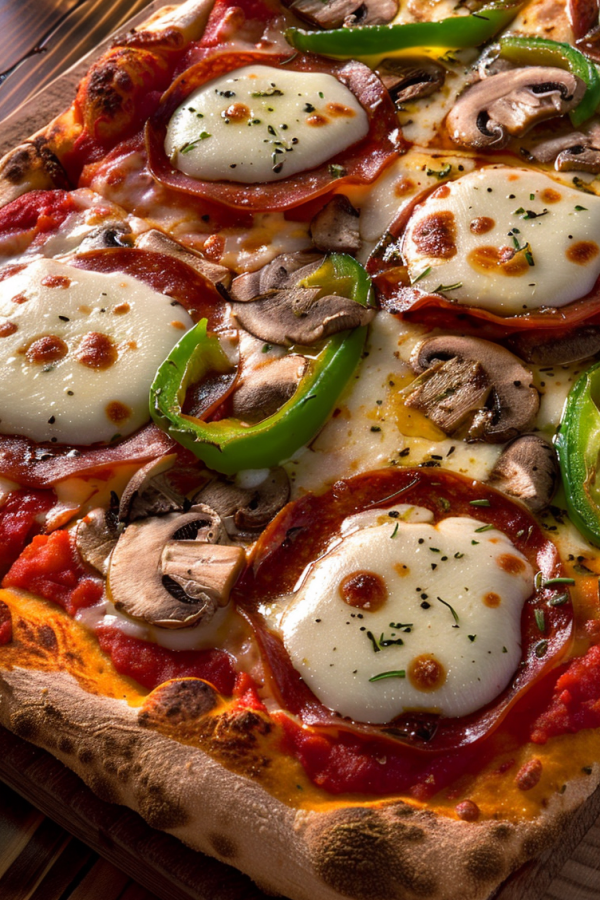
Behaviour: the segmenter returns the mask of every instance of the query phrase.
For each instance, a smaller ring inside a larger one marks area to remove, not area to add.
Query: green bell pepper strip
[[[216,335],[207,331],[207,320],[203,319],[181,339],[158,370],[150,391],[150,413],[156,424],[176,441],[191,451],[211,469],[230,475],[243,469],[266,468],[279,464],[316,435],[332,412],[339,395],[351,377],[362,355],[367,330],[365,326],[333,335],[314,359],[310,360],[306,372],[293,396],[275,414],[250,427],[234,417],[208,423],[181,412],[187,388],[210,372],[229,373],[232,367]],[[300,286],[321,286],[329,293],[338,293],[366,306],[374,304],[370,277],[353,258],[342,254],[333,254],[314,274],[300,282]]]
[[[573,126],[578,126],[593,115],[600,104],[600,76],[595,65],[578,50],[565,43],[556,42],[545,38],[510,35],[501,38],[499,42],[499,55],[509,61],[524,65],[532,65],[553,66],[566,69],[586,83],[586,92],[577,107],[569,113]]]
[[[600,363],[597,363],[579,378],[568,395],[559,432],[556,439],[556,447],[565,490],[567,508],[571,519],[582,535],[594,544],[600,546]]]
[[[475,14],[451,17],[435,22],[363,26],[314,32],[292,27],[286,30],[285,35],[288,42],[299,51],[316,53],[327,56],[362,59],[366,57],[384,57],[399,51],[415,48],[431,48],[436,47],[456,50],[478,46],[488,41],[509,24],[523,5],[526,0],[496,0],[485,5]]]

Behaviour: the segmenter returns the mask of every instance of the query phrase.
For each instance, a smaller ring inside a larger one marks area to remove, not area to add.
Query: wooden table
[[[134,812],[99,801],[63,764],[0,728],[0,900],[267,900],[246,877],[227,866],[188,850],[173,838],[153,831]],[[57,84],[51,84],[56,77],[148,5],[149,0],[0,0],[0,151],[8,148],[47,121],[49,108],[55,115],[72,98],[77,80],[84,68]],[[600,900],[600,818],[594,824],[600,796],[562,843],[562,852],[553,850],[542,861],[517,874],[499,893],[496,900]],[[48,85],[43,98],[26,104],[35,93]]]

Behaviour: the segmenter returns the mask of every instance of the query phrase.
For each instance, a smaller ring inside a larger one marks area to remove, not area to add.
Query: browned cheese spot
[[[572,262],[578,265],[585,266],[597,256],[600,250],[597,243],[592,241],[579,241],[569,247],[566,253],[568,259]]]
[[[523,252],[518,252],[507,246],[499,248],[492,246],[477,247],[468,254],[468,261],[471,267],[486,274],[491,271],[508,276],[519,276],[523,274],[529,269],[529,265]]]
[[[492,218],[485,216],[480,216],[472,220],[470,224],[470,231],[474,234],[485,234],[494,228],[496,222]]]
[[[522,560],[510,553],[500,554],[497,560],[498,565],[501,569],[509,574],[517,575],[525,571],[525,564]]]
[[[413,181],[409,178],[403,176],[395,183],[394,190],[395,196],[402,197],[411,191],[415,186]]]
[[[497,593],[493,592],[489,592],[484,595],[483,599],[484,605],[490,608],[496,608],[500,605],[501,601],[501,597]]]
[[[22,293],[11,298],[11,302],[20,305],[28,301],[29,298],[26,295]]]
[[[0,324],[0,337],[7,337],[13,334],[18,330],[18,326],[14,323],[10,322],[5,322]]]
[[[313,127],[321,127],[329,123],[330,120],[327,117],[320,114],[313,114],[306,119],[307,124]]]
[[[90,368],[101,369],[106,369],[113,365],[117,360],[118,356],[118,351],[112,340],[109,336],[102,333],[90,332],[82,338],[77,353],[77,358],[80,363]]]
[[[522,766],[515,778],[515,782],[518,788],[523,791],[528,791],[535,787],[540,780],[542,773],[542,763],[538,758],[534,758]]]
[[[67,344],[59,337],[52,335],[44,335],[31,343],[25,351],[25,355],[30,363],[44,364],[57,361],[65,357],[68,352]]]
[[[238,102],[230,105],[224,112],[224,116],[235,121],[243,121],[248,119],[251,114],[251,110],[247,105]]]
[[[54,287],[65,289],[69,287],[71,283],[71,279],[66,276],[56,275],[51,274],[44,277],[41,282],[43,286],[55,288]]]
[[[411,661],[408,668],[408,676],[411,683],[415,689],[424,692],[430,692],[438,690],[445,683],[447,675],[443,666],[432,654],[422,654]]]
[[[123,302],[114,307],[113,312],[116,315],[120,316],[125,314],[130,311],[130,306],[127,302]]]
[[[176,329],[181,330],[186,330],[185,324],[178,320],[174,320],[169,324]]]
[[[337,102],[331,102],[326,105],[327,112],[333,117],[340,117],[351,118],[356,115],[353,109]]]
[[[480,814],[480,808],[472,801],[467,799],[457,804],[455,808],[456,813],[459,818],[464,821],[471,822],[477,821]]]
[[[397,574],[401,577],[405,577],[410,573],[410,569],[406,564],[402,563],[395,563],[394,568]]]
[[[125,404],[119,401],[112,401],[106,406],[105,411],[108,418],[114,424],[119,425],[126,421],[132,414],[132,409]]]
[[[418,251],[426,256],[445,259],[451,259],[456,253],[456,230],[454,214],[450,211],[444,211],[431,214],[417,223],[413,231],[413,240]]]
[[[449,184],[443,184],[434,191],[431,195],[431,199],[444,199],[451,195],[451,190]]]
[[[562,199],[562,195],[557,191],[551,188],[547,188],[542,191],[540,198],[544,203],[550,204],[558,202]]]
[[[353,607],[369,611],[375,611],[380,609],[386,601],[388,594],[386,586],[382,578],[375,573],[367,571],[356,571],[345,577],[340,584],[339,591],[344,602]]]

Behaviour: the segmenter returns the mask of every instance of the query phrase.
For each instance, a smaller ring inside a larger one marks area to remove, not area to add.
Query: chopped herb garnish
[[[539,570],[534,577],[534,586],[536,590],[540,590],[544,584],[543,577],[543,573]]]
[[[462,287],[462,282],[457,282],[454,284],[446,285],[440,284],[434,289],[434,293],[442,293],[447,292],[452,290],[456,290]]]
[[[420,280],[428,275],[431,271],[431,266],[428,266],[417,276],[413,279],[411,279],[411,285],[415,284]]]
[[[211,134],[203,131],[199,136],[199,137],[192,141],[185,144],[180,148],[179,152],[184,153],[184,154],[189,152],[200,142],[212,136]]]
[[[474,634],[470,634],[469,633],[468,638],[471,642],[474,642],[476,639],[476,635]]]
[[[577,211],[587,211],[587,208],[584,207],[580,205],[577,205],[573,208]]]
[[[542,640],[536,644],[534,649],[535,655],[539,658],[543,657],[546,653],[548,648],[548,640]]]
[[[452,165],[448,163],[439,170],[437,170],[427,167],[426,170],[426,175],[431,177],[434,176],[440,179],[446,178],[452,170]]]
[[[476,529],[475,528],[475,533],[480,533],[488,531],[494,529],[494,526],[491,524],[487,524],[485,525],[480,527]]]
[[[265,353],[269,352],[272,348],[272,345],[267,343],[265,344],[264,344],[262,348],[262,352]]]
[[[554,607],[563,605],[567,603],[570,599],[568,594],[564,593],[556,596],[552,598],[548,601],[548,605]]]
[[[390,629],[395,630],[402,630],[407,631],[413,628],[413,623],[396,623],[390,622],[389,625]]]
[[[473,545],[478,545],[480,542],[473,539],[471,541],[472,546]]]
[[[455,560],[456,559],[460,559],[464,557],[464,553],[460,552],[456,552],[454,555]]]
[[[391,538],[394,538],[398,532],[399,524],[400,523],[396,522],[394,530],[391,535]]]
[[[252,92],[251,95],[254,98],[266,97],[277,96],[283,96],[283,91],[274,87],[272,87],[264,91],[260,91]]]
[[[455,623],[456,624],[451,627],[455,628],[459,627],[459,617],[457,613],[453,607],[448,603],[438,596],[436,599],[444,605],[448,607],[451,612],[454,619]]]
[[[383,672],[378,674],[370,678],[368,682],[373,682],[389,678],[405,678],[406,674],[405,670],[391,670],[393,671]]]
[[[381,427],[377,426],[373,425],[375,426],[371,426],[370,431],[373,432],[381,432]]]
[[[343,177],[347,174],[346,169],[342,165],[336,164],[331,164],[328,168],[331,176],[335,178],[339,178]],[[293,139],[292,143],[296,142]]]
[[[477,499],[469,502],[471,506],[482,507],[490,507],[491,505],[490,501],[487,499]]]
[[[377,641],[377,640],[371,631],[366,631],[366,635],[371,642],[372,643],[374,652],[380,652],[381,649]]]
[[[546,622],[545,615],[544,611],[540,609],[536,609],[534,612],[536,624],[540,632],[544,633],[546,629]]]
[[[575,579],[568,577],[557,577],[545,581],[544,584],[545,587],[557,584],[563,584],[574,585],[575,583]]]

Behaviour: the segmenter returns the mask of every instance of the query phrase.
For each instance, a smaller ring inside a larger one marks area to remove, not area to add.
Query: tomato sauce
[[[34,491],[22,489],[12,492],[0,510],[0,577],[5,574],[20,554],[25,546],[41,529],[44,515],[55,505],[56,497],[52,490],[40,491]]]

